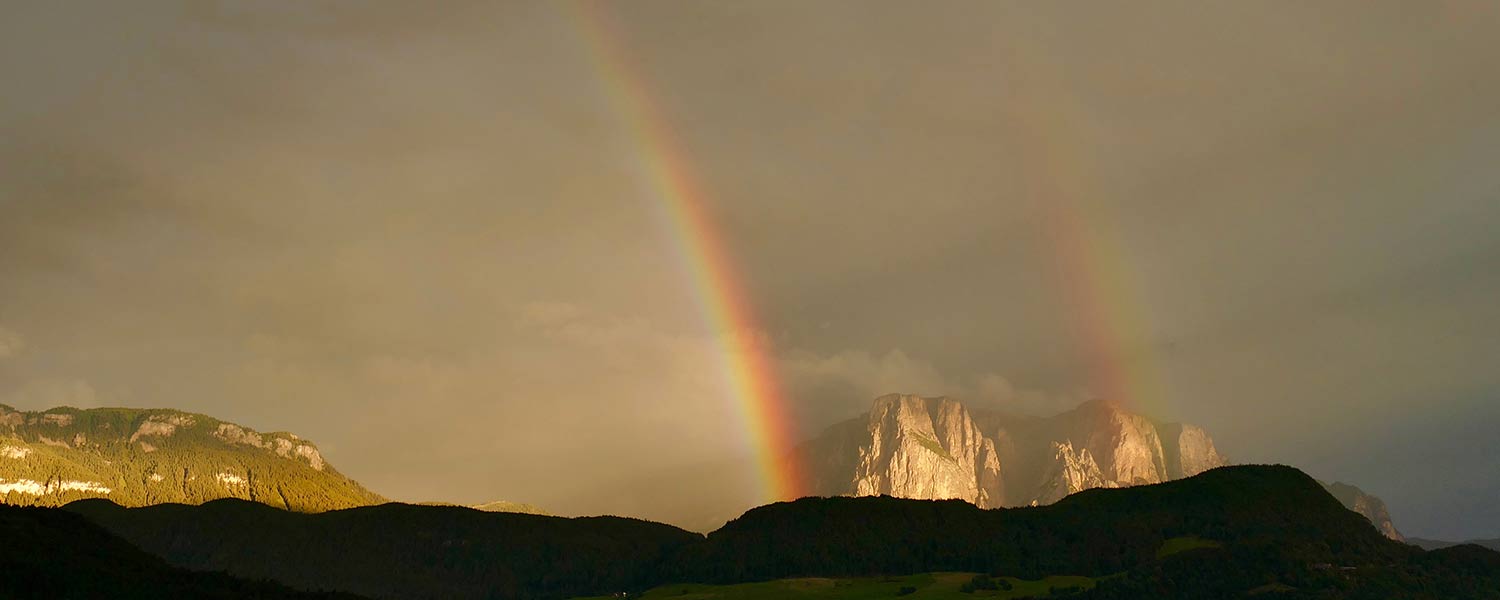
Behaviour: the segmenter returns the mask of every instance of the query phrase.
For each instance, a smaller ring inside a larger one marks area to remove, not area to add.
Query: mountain
[[[829,496],[887,495],[917,499],[962,499],[983,508],[1050,504],[1082,490],[1158,483],[1188,477],[1229,463],[1206,431],[1195,425],[1157,421],[1128,411],[1108,401],[1088,401],[1069,411],[1043,418],[969,409],[956,400],[896,394],[877,397],[869,414],[834,425],[796,450],[791,460],[801,461],[812,475],[814,494]],[[1365,516],[1389,539],[1402,540],[1382,500],[1353,486],[1337,482],[1323,487],[1348,508]]]
[[[1081,577],[1094,587],[1052,594],[1086,598],[1225,598],[1255,595],[1283,598],[1500,598],[1500,554],[1472,546],[1426,553],[1386,538],[1326,492],[1319,483],[1294,468],[1278,466],[1220,467],[1182,480],[1117,489],[1090,489],[1046,506],[984,510],[958,500],[904,500],[887,496],[808,498],[756,508],[708,536],[707,542],[690,548],[677,580],[725,583],[793,577],[851,577],[933,571],[978,573],[1031,580],[1063,574]]]
[[[1462,542],[1453,542],[1434,540],[1419,538],[1406,538],[1405,541],[1410,544],[1421,548],[1425,550],[1435,550],[1453,547],[1463,545],[1473,545],[1483,547],[1491,550],[1500,551],[1500,539],[1481,539],[1469,540]]]
[[[64,407],[38,412],[22,412],[0,404],[0,497],[5,504],[58,506],[83,498],[106,498],[125,506],[143,506],[168,502],[201,503],[220,498],[241,498],[295,511],[317,511],[375,504],[385,501],[328,464],[314,444],[288,432],[264,433],[199,414],[163,409],[98,408],[86,410]]]
[[[1344,564],[1389,560],[1406,553],[1407,546],[1390,542],[1331,497],[1312,479],[1290,467],[1244,466],[1215,469],[1192,478],[1160,484],[1083,491],[1046,506],[985,510],[958,500],[905,501],[887,496],[808,498],[753,509],[710,535],[693,564],[734,567],[732,571],[691,573],[704,581],[760,580],[804,574],[845,575],[910,572],[914,570],[999,572],[1027,577],[1050,574],[1107,575],[1153,561],[1167,540],[1188,535],[1226,546],[1274,544],[1307,560]]]
[[[0,506],[0,558],[0,598],[95,599],[217,598],[221,599],[254,598],[269,600],[358,599],[351,594],[297,592],[278,584],[243,580],[217,573],[200,573],[170,566],[160,558],[148,554],[78,515],[57,509]]]
[[[820,495],[883,495],[920,499],[962,499],[983,508],[1048,504],[1085,489],[1158,483],[1193,475],[1228,463],[1205,431],[1193,425],[1157,422],[1104,401],[1087,402],[1070,411],[1046,419],[970,409],[950,398],[926,398],[908,395],[889,395],[877,398],[869,414],[834,426],[797,450],[793,460],[800,460],[812,474],[814,492]]]
[[[1405,541],[1404,536],[1395,528],[1384,502],[1380,499],[1363,491],[1357,487],[1339,482],[1329,484],[1320,482],[1329,493],[1351,510],[1364,516],[1371,521],[1382,534],[1395,541]]]
[[[234,576],[271,579],[296,587],[322,586],[382,598],[555,598],[635,592],[673,582],[738,583],[787,577],[826,578],[953,571],[1035,579],[1056,574],[1088,579],[1095,587],[1077,592],[1086,598],[1224,598],[1262,592],[1277,598],[1494,598],[1500,587],[1500,554],[1470,545],[1431,552],[1388,540],[1300,470],[1278,466],[1235,466],[1165,483],[1114,489],[1090,489],[1045,506],[985,510],[960,500],[913,500],[888,497],[812,497],[754,508],[706,537],[656,523],[608,517],[570,519],[442,507],[391,504],[310,514],[292,513],[245,501],[221,500],[198,506],[172,505],[124,509],[105,500],[84,500],[65,507],[175,565],[199,570],[226,570]]]
[[[702,542],[702,536],[662,524],[619,517],[566,518],[396,503],[316,513],[294,513],[251,502],[226,499],[195,506],[172,504],[126,509],[106,500],[83,500],[65,507],[175,565],[197,570],[224,571],[239,577],[274,580],[301,589],[326,587],[379,598],[416,599],[560,598],[643,588],[659,581],[665,562],[683,547]]]

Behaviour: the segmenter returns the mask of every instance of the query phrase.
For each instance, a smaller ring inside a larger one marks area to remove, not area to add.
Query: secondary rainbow
[[[764,501],[789,500],[805,494],[804,479],[800,465],[790,458],[795,429],[758,321],[722,235],[707,207],[707,191],[700,183],[644,73],[637,66],[623,36],[602,4],[583,1],[570,3],[572,18],[588,43],[594,68],[611,103],[628,129],[641,165],[643,183],[661,208],[691,278],[698,303],[708,324],[720,335],[726,380],[755,456]]]
[[[1023,169],[1054,259],[1059,288],[1074,338],[1086,361],[1089,395],[1130,407],[1148,414],[1171,414],[1155,355],[1148,343],[1151,330],[1149,316],[1141,302],[1136,284],[1139,276],[1108,212],[1090,200],[1100,193],[1092,184],[1097,162],[1089,150],[1095,147],[1081,126],[1092,115],[1089,108],[1059,80],[1064,71],[1048,63],[1048,51],[1033,48],[1024,38],[1013,40],[1007,68],[1014,93],[1011,120],[1016,126],[1017,141],[1025,148]]]

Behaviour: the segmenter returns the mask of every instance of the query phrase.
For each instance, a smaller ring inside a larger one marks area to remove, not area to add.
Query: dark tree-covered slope
[[[170,566],[160,558],[148,554],[81,517],[62,510],[0,505],[0,581],[0,598],[50,600],[196,598],[231,599],[248,598],[271,599],[356,599],[353,595],[296,592],[279,584],[241,580],[224,574],[195,572]]]
[[[273,579],[298,588],[328,587],[381,598],[560,598],[635,589],[657,582],[665,561],[683,547],[701,542],[703,536],[663,524],[617,517],[564,518],[524,514],[487,512],[459,507],[389,504],[310,514],[287,512],[252,502],[220,499],[200,506],[170,505],[126,509],[104,500],[85,500],[68,505],[65,510],[77,512],[176,565],[196,569],[225,571],[237,576]]]
[[[1407,547],[1385,539],[1362,517],[1345,509],[1314,480],[1291,467],[1246,466],[1218,468],[1186,480],[1130,488],[1086,490],[1047,507],[983,510],[961,501],[923,501],[878,497],[807,498],[753,509],[710,535],[685,564],[683,576],[710,581],[751,580],[810,575],[859,575],[943,570],[997,572],[1020,576],[1054,574],[1111,575],[1154,560],[1167,539],[1191,536],[1237,546],[1276,546],[1289,556],[1307,562],[1378,563],[1403,557]]]
[[[98,499],[66,506],[174,565],[275,580],[303,589],[326,587],[382,598],[562,598],[641,590],[672,582],[731,583],[794,577],[841,577],[959,571],[1035,579],[1047,575],[1091,576],[1099,585],[1084,595],[1099,598],[1217,598],[1245,596],[1312,598],[1496,598],[1500,591],[1500,554],[1473,545],[1431,553],[1385,538],[1363,517],[1346,509],[1310,477],[1288,466],[1221,467],[1184,480],[1132,488],[1088,490],[1043,507],[983,510],[965,502],[866,497],[808,498],[756,508],[705,537],[665,525],[611,517],[569,519],[531,515],[487,513],[464,508],[391,504],[312,514],[292,513],[249,502],[222,500],[199,506],[173,505],[126,509]]]

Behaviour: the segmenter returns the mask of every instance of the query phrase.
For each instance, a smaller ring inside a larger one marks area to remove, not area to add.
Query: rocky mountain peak
[[[810,443],[802,454],[812,458],[816,489],[822,494],[885,495],[923,499],[959,498],[987,508],[1050,502],[1083,489],[1157,483],[1226,464],[1204,431],[1191,425],[1160,424],[1108,400],[1093,400],[1054,417],[1038,418],[972,410],[952,398],[896,394],[878,397],[866,417],[832,427],[826,435]]]
[[[1076,491],[1101,487],[1116,487],[1105,478],[1098,465],[1087,448],[1074,448],[1070,442],[1052,442],[1053,458],[1043,479],[1037,498],[1032,501],[1032,505],[1053,503]]]
[[[853,485],[858,495],[892,495],[914,498],[961,498],[982,506],[995,505],[1003,496],[998,460],[993,441],[986,439],[962,405],[948,398],[925,398],[908,395],[888,395],[877,399],[869,415],[867,431],[869,443],[858,447]]]
[[[1330,484],[1319,481],[1326,490],[1348,508],[1366,517],[1385,537],[1398,541],[1404,541],[1405,537],[1397,530],[1393,523],[1385,503],[1379,498],[1369,494],[1358,487],[1340,482]]]

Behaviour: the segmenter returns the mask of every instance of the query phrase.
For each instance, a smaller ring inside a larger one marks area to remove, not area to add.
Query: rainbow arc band
[[[594,67],[612,107],[617,111],[636,147],[645,188],[662,209],[692,279],[696,299],[712,329],[720,333],[724,371],[735,407],[756,458],[762,500],[769,502],[794,499],[806,493],[805,480],[801,466],[791,457],[796,431],[767,345],[757,333],[762,330],[721,232],[706,208],[708,191],[696,180],[694,167],[673,134],[671,124],[651,90],[650,81],[635,62],[630,50],[604,3],[582,0],[569,3],[572,18],[588,43]]]

